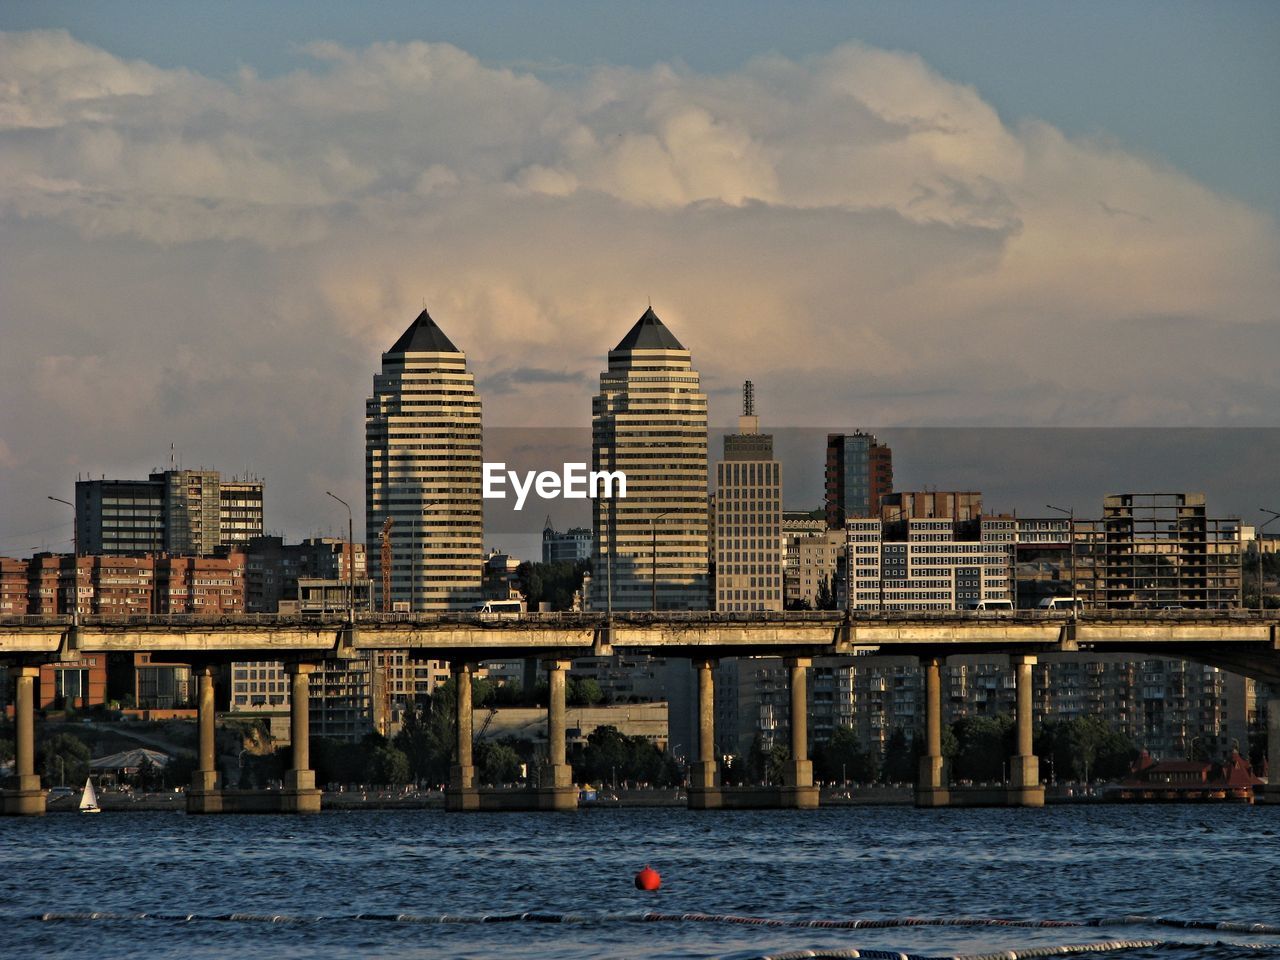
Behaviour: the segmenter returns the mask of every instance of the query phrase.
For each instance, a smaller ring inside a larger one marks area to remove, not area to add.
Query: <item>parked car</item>
[[[76,792],[74,788],[66,786],[55,786],[48,790],[46,798],[47,802],[73,797]]]

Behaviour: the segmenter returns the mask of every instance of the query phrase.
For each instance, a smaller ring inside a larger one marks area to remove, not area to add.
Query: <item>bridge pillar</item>
[[[281,799],[281,812],[310,813],[319,812],[321,807],[321,791],[315,787],[315,771],[310,767],[309,744],[309,707],[310,675],[316,670],[313,663],[291,663],[285,667],[291,681],[291,768],[286,771]]]
[[[193,775],[186,799],[187,813],[219,813],[223,811],[223,800],[217,768],[216,745],[216,722],[214,676],[216,667],[204,665],[196,669],[198,688],[197,700],[198,716],[198,767]]]
[[[478,810],[480,805],[473,761],[473,737],[472,664],[455,661],[450,665],[455,686],[456,716],[456,763],[450,768],[450,781],[445,796],[446,810],[465,811]]]
[[[35,772],[34,714],[35,696],[35,683],[39,674],[39,667],[22,666],[9,670],[15,681],[15,756],[14,771],[0,801],[0,811],[7,815],[40,815],[46,812],[46,796],[39,777]]]
[[[780,806],[802,809],[812,809],[818,807],[819,793],[813,782],[812,764],[808,752],[807,709],[807,669],[811,663],[811,658],[794,657],[785,659],[785,664],[789,671],[791,752],[791,758],[786,767],[783,789],[780,798]]]
[[[714,682],[713,671],[718,663],[710,658],[692,661],[692,666],[697,672],[698,758],[692,765],[688,795],[688,805],[690,809],[719,809],[722,804],[722,795],[719,785],[717,764],[715,752],[714,717]]]
[[[941,747],[941,675],[942,657],[924,657],[921,662],[925,675],[925,750],[919,761],[915,798],[916,807],[941,807],[950,805],[950,793],[944,777],[944,760]]]
[[[1267,759],[1268,783],[1262,794],[1265,802],[1280,804],[1280,698],[1272,698],[1267,700]]]
[[[1044,805],[1045,793],[1039,777],[1038,757],[1033,754],[1032,668],[1036,662],[1036,656],[1014,655],[1009,658],[1015,674],[1016,690],[1016,734],[1017,752],[1010,761],[1010,781],[1007,787],[1007,803],[1011,806],[1040,807]]]
[[[544,662],[548,675],[549,685],[548,708],[548,761],[541,778],[538,793],[538,808],[546,810],[572,810],[577,808],[577,789],[573,782],[572,769],[566,759],[566,721],[565,708],[566,674],[571,664],[569,660],[553,659]]]

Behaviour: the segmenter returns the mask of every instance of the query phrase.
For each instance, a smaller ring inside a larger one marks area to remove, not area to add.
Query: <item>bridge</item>
[[[221,789],[214,754],[214,684],[217,665],[232,661],[283,661],[291,678],[292,766],[273,802],[279,810],[318,811],[320,798],[309,763],[309,676],[319,661],[349,659],[373,650],[405,650],[414,658],[449,661],[457,686],[457,756],[447,797],[449,809],[568,809],[577,803],[565,749],[564,693],[571,659],[632,651],[690,660],[698,681],[699,754],[691,769],[690,807],[702,809],[730,806],[817,806],[808,752],[806,670],[813,658],[887,654],[919,656],[926,676],[925,747],[917,782],[917,806],[950,805],[941,755],[940,665],[951,654],[1009,654],[1016,681],[1017,753],[1010,759],[1011,780],[998,803],[1042,806],[1044,794],[1032,745],[1031,666],[1044,653],[1089,651],[1193,659],[1280,686],[1280,612],[1135,610],[1131,611],[949,611],[933,613],[876,611],[757,613],[688,612],[487,614],[483,613],[295,615],[0,617],[0,658],[15,676],[16,778],[4,797],[4,812],[43,813],[44,795],[34,771],[34,684],[40,662],[73,662],[85,654],[147,651],[192,664],[198,674],[199,769],[186,798],[191,813],[258,809],[262,798]],[[549,674],[548,763],[539,788],[517,798],[477,787],[472,756],[470,677],[478,662],[513,657],[539,657]],[[720,657],[782,656],[790,678],[791,758],[782,788],[733,789],[720,786],[714,741],[713,671]],[[1280,700],[1269,713],[1269,756],[1280,756]]]

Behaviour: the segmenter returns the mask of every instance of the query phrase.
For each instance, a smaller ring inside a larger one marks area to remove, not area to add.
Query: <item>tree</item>
[[[901,783],[914,782],[917,775],[917,759],[913,754],[912,745],[903,729],[899,727],[893,730],[885,747],[879,778],[886,783]]]
[[[88,747],[76,737],[68,733],[57,733],[43,741],[38,752],[37,767],[42,773],[46,783],[57,782],[71,784],[81,783],[88,777],[90,754]]]
[[[411,777],[409,760],[403,751],[393,746],[384,744],[374,748],[369,756],[367,780],[373,784],[400,785],[408,783]]]
[[[574,594],[581,588],[585,574],[590,571],[590,560],[573,562],[565,561],[550,563],[523,562],[517,569],[516,575],[530,609],[537,609],[538,603],[547,602],[552,610],[568,610],[572,608]]]
[[[834,730],[829,741],[815,745],[813,753],[814,775],[818,780],[831,781],[849,779],[861,783],[874,782],[878,772],[878,765],[870,753],[862,747],[855,732],[847,726],[841,726]]]
[[[588,737],[585,746],[575,753],[574,766],[579,776],[590,782],[612,782],[616,780],[631,780],[660,785],[675,785],[683,780],[683,771],[669,754],[665,754],[642,735],[623,735],[616,727],[605,725],[596,728]]]
[[[1119,779],[1126,775],[1138,752],[1132,741],[1122,734],[1110,728],[1101,718],[1093,716],[1079,716],[1066,721],[1046,721],[1036,736],[1035,747],[1037,754],[1045,760],[1049,760],[1054,779],[1082,781],[1086,779]]]
[[[475,748],[475,757],[479,781],[485,784],[501,784],[515,781],[519,778],[521,757],[511,744],[503,742],[480,741]]]
[[[425,702],[406,712],[403,727],[393,740],[393,745],[407,756],[412,780],[438,784],[447,782],[454,749],[456,700],[454,682],[450,680],[439,686]]]
[[[974,716],[961,718],[951,726],[958,746],[952,768],[952,775],[956,780],[1003,781],[1008,758],[1014,753],[1016,732],[1013,717],[1004,713],[998,716]]]
[[[566,684],[566,705],[571,706],[588,706],[599,703],[604,700],[604,695],[597,681],[591,678],[580,678],[569,677]]]
[[[815,598],[815,606],[817,610],[825,610],[834,609],[834,600],[829,579],[825,576],[820,576]]]

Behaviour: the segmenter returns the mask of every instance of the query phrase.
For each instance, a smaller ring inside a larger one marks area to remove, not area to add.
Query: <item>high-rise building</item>
[[[1014,545],[1017,521],[1007,517],[983,517],[978,524],[959,525],[949,518],[906,520],[904,539],[885,542],[882,520],[852,520],[848,522],[844,578],[838,578],[841,599],[850,609],[927,610],[962,609],[982,601],[1012,600]]]
[[[1093,524],[1093,554],[1100,560],[1101,595],[1093,602],[1107,608],[1155,608],[1177,606],[1201,609],[1236,607],[1241,603],[1242,526],[1239,520],[1208,518],[1204,493],[1136,493],[1105,496],[1101,531]],[[1085,533],[1077,523],[1077,549]]]
[[[76,483],[76,524],[78,553],[96,555],[140,555],[161,553],[206,556],[263,534],[263,481],[248,479],[225,479],[216,470],[172,470],[152,473],[147,480],[83,480]]]
[[[892,492],[893,483],[891,450],[872,435],[859,431],[849,434],[828,434],[825,478],[827,525],[832,528],[842,527],[847,520],[879,516],[880,497]]]
[[[552,529],[549,518],[543,531],[542,554],[542,563],[568,562],[575,563],[581,560],[590,560],[592,553],[593,535],[591,529],[575,527],[563,532]]]
[[[600,377],[600,392],[593,400],[593,470],[625,473],[626,497],[597,497],[593,502],[595,545],[591,604],[596,610],[706,609],[708,602],[707,396],[701,391],[699,374],[692,368],[691,356],[650,307],[608,356],[608,368]]]
[[[715,500],[716,560],[715,609],[723,611],[782,610],[784,600],[782,536],[782,489],[781,464],[773,458],[772,435],[759,433],[759,421],[754,408],[754,390],[751,381],[745,382],[743,413],[739,420],[739,433],[724,436],[724,459],[717,463],[717,490]]]
[[[784,578],[784,600],[787,609],[792,609],[799,605],[802,599],[800,563],[800,543],[807,538],[824,533],[828,529],[824,518],[820,516],[822,511],[807,512],[791,511],[784,511],[782,518],[783,566]]]
[[[373,394],[366,402],[366,543],[377,543],[384,520],[391,517],[391,608],[415,612],[471,609],[480,599],[484,558],[482,490],[482,430],[481,403],[464,356],[424,310],[382,357],[381,373],[375,374]],[[373,552],[371,576],[381,596],[381,556]]]
[[[927,490],[923,491],[901,491],[882,494],[877,515],[886,522],[892,522],[918,518],[950,518],[958,522],[965,522],[977,519],[982,513],[982,494],[975,491],[947,491]]]

